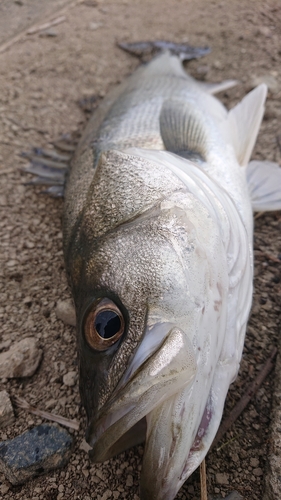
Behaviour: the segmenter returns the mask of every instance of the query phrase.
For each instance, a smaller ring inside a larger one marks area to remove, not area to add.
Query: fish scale
[[[180,79],[168,74],[161,75],[157,79],[153,79],[151,74],[148,74],[144,80],[140,80],[136,88],[135,81],[127,87],[118,100],[112,107],[104,122],[98,131],[97,144],[99,149],[104,150],[109,148],[124,149],[132,146],[160,150],[164,148],[162,138],[160,132],[159,117],[163,102],[175,95],[179,98],[193,100],[194,98],[191,93],[186,84],[189,79],[186,75],[182,75]]]

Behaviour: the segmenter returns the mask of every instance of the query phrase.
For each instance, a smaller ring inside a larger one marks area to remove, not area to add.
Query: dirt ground
[[[212,47],[211,55],[189,64],[188,69],[193,76],[205,80],[239,79],[241,84],[219,96],[228,107],[233,107],[260,79],[269,82],[269,93],[264,120],[253,157],[281,162],[280,131],[281,103],[281,7],[280,0],[196,0],[143,0],[138,2],[129,0],[65,1],[6,0],[0,3],[0,199],[1,289],[0,293],[1,347],[6,349],[10,343],[31,335],[37,338],[44,352],[44,358],[36,374],[29,379],[1,381],[0,389],[24,398],[35,406],[81,422],[80,431],[75,433],[75,446],[70,462],[65,468],[35,479],[22,486],[12,487],[1,474],[0,494],[6,499],[58,500],[63,499],[118,499],[139,500],[138,489],[143,448],[139,446],[102,465],[90,464],[82,443],[86,419],[80,405],[78,386],[68,387],[63,382],[63,375],[77,369],[74,328],[66,325],[56,318],[55,309],[57,301],[69,298],[70,294],[65,275],[62,248],[61,218],[63,201],[39,194],[41,189],[23,185],[28,176],[19,170],[26,162],[19,157],[20,152],[35,146],[48,146],[62,135],[82,128],[86,116],[77,103],[80,98],[96,95],[102,98],[112,86],[126,77],[138,65],[138,61],[116,47],[116,42],[162,39]],[[270,441],[270,418],[274,377],[273,371],[242,415],[224,438],[207,457],[208,492],[211,498],[223,497],[237,489],[245,500],[259,500],[263,498],[264,478]],[[278,338],[281,300],[280,273],[281,245],[281,216],[278,212],[257,217],[255,227],[255,294],[240,373],[228,396],[225,411],[226,416],[268,357]],[[1,440],[9,439],[40,423],[41,419],[17,409],[15,424],[0,431]],[[196,471],[179,492],[177,499],[200,499],[199,475]],[[36,23],[55,19],[62,15],[66,18],[59,24],[28,36],[25,31]]]

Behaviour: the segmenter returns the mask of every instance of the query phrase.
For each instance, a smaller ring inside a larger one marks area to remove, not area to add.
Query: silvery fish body
[[[80,371],[80,391],[89,422],[87,439],[92,448],[90,454],[94,461],[104,461],[130,446],[146,440],[141,479],[141,500],[172,500],[183,483],[203,460],[218,429],[228,388],[238,372],[252,297],[253,261],[252,252],[252,211],[246,169],[263,115],[266,87],[262,85],[253,91],[229,113],[210,92],[217,90],[190,79],[177,57],[165,53],[137,71],[105,99],[90,121],[78,147],[66,185],[64,220],[64,248],[66,265],[76,306]],[[256,192],[256,203],[274,209],[266,193]],[[256,186],[256,166],[251,169],[252,192]]]

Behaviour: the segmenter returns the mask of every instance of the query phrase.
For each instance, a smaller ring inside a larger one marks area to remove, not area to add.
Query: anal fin
[[[224,130],[227,130],[228,134],[228,140],[231,142],[235,152],[238,163],[242,166],[246,166],[248,163],[258,134],[264,111],[265,101],[267,93],[267,85],[261,84],[243,98],[234,108],[229,111],[226,124],[223,124]]]
[[[259,161],[253,160],[248,165],[246,170],[248,186],[250,193],[251,201],[253,210],[259,212],[266,211],[281,210],[281,167],[276,163],[268,161]]]

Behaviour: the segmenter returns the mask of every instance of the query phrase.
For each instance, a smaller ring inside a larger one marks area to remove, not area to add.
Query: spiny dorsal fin
[[[238,162],[242,166],[246,166],[248,163],[257,138],[264,111],[264,105],[267,93],[267,88],[265,84],[261,84],[255,89],[246,95],[239,104],[236,105],[228,114],[227,121],[228,137],[233,146]]]
[[[163,142],[167,150],[185,158],[192,160],[206,161],[207,155],[207,147],[208,143],[205,122],[201,112],[193,107],[190,103],[174,99],[171,99],[164,102],[160,115],[160,130]]]

